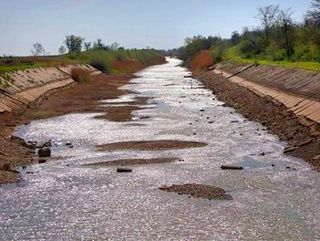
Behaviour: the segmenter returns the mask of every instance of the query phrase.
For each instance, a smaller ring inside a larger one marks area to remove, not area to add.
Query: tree
[[[235,45],[239,43],[240,39],[240,35],[237,31],[233,31],[231,35],[231,39],[230,40],[232,45]]]
[[[85,39],[80,36],[71,35],[67,36],[64,42],[65,43],[67,47],[69,52],[81,52],[82,46],[82,44],[84,40]]]
[[[269,5],[267,6],[258,8],[258,13],[256,16],[256,18],[260,20],[262,27],[264,31],[264,44],[266,48],[269,43],[270,39],[270,31],[275,25],[278,19],[279,11],[279,6],[277,5]]]
[[[91,46],[91,42],[84,42],[85,51],[89,51]]]
[[[67,51],[66,47],[63,45],[61,45],[58,50],[58,53],[61,55],[65,54]]]
[[[105,44],[104,44],[100,38],[98,38],[96,42],[93,43],[93,49],[96,50],[105,50],[106,48]]]
[[[38,43],[34,43],[33,45],[33,49],[31,49],[31,51],[32,55],[36,56],[43,55],[45,54],[45,50],[42,45],[43,44],[36,42]]]
[[[293,13],[290,8],[286,10],[281,10],[279,14],[279,21],[281,26],[284,39],[284,43],[286,51],[286,54],[288,58],[292,58],[291,57],[294,53],[295,36],[294,35],[294,26],[293,22],[292,17],[291,17]]]
[[[115,42],[116,43],[111,44],[109,47],[110,50],[112,51],[116,51],[118,49],[119,45],[119,44]]]
[[[317,26],[318,27],[320,27],[320,0],[312,0],[311,3],[311,11],[310,9],[307,13],[307,17],[306,17],[309,24],[311,23]]]

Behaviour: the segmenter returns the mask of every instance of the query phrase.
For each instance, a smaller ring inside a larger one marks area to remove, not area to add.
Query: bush
[[[90,80],[90,71],[79,68],[73,68],[71,71],[71,76],[73,80],[80,83],[85,82],[89,82]]]

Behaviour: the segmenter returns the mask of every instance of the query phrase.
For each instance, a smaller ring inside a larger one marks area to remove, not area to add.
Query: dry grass
[[[84,82],[89,82],[90,80],[90,71],[79,68],[73,68],[71,71],[71,75],[72,79],[76,81],[77,82],[81,83]]]

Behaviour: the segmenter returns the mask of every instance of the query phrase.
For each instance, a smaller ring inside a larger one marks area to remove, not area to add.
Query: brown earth
[[[183,184],[179,185],[173,185],[169,187],[165,186],[158,188],[163,191],[179,193],[177,194],[182,195],[188,195],[190,199],[190,197],[202,198],[212,200],[210,199],[221,200],[232,200],[232,196],[228,194],[226,194],[224,190],[220,188],[214,186],[201,184]]]
[[[155,164],[172,162],[177,161],[184,161],[177,158],[154,158],[150,159],[122,159],[111,161],[88,164],[84,166],[99,166],[97,167],[106,166],[121,166],[136,165]]]
[[[161,150],[176,149],[180,149],[198,147],[203,147],[207,145],[206,143],[188,141],[170,140],[160,140],[156,141],[139,141],[119,142],[111,143],[100,145],[97,146],[99,151],[126,149],[141,150]]]
[[[127,66],[131,73],[119,74],[101,74],[91,77],[91,81],[87,83],[73,84],[58,90],[52,91],[43,96],[26,108],[0,114],[0,184],[7,183],[17,182],[20,178],[18,174],[14,172],[14,167],[35,163],[38,159],[30,149],[21,146],[21,142],[8,138],[17,126],[38,119],[53,117],[76,112],[85,113],[93,112],[110,113],[102,117],[112,121],[123,121],[131,119],[133,110],[140,109],[139,105],[146,103],[146,99],[142,98],[130,103],[125,106],[116,109],[111,106],[103,107],[99,101],[105,99],[113,99],[130,92],[129,91],[117,89],[120,87],[129,83],[129,80],[135,77],[132,73],[136,72],[148,66],[134,63],[134,66]],[[158,60],[152,64],[164,63],[164,57]]]
[[[288,110],[285,106],[269,97],[261,97],[247,89],[229,81],[221,76],[210,72],[200,72],[195,74],[196,78],[202,81],[207,88],[211,89],[218,99],[226,103],[226,105],[235,108],[238,112],[242,114],[247,118],[261,123],[268,128],[269,132],[279,136],[279,139],[287,142],[289,146],[294,148],[292,148],[285,150],[286,154],[303,159],[313,166],[318,171],[320,171],[320,136],[313,134],[318,133],[306,126],[304,126],[299,122],[299,118],[292,111]],[[316,124],[312,126],[318,130],[320,126]]]

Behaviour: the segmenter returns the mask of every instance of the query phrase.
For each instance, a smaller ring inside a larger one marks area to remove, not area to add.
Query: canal
[[[43,164],[36,164],[20,170],[23,180],[20,184],[0,185],[0,240],[229,240],[233,239],[252,240],[320,240],[319,175],[305,161],[282,154],[287,143],[280,142],[276,136],[272,135],[260,124],[248,120],[216,99],[214,95],[199,82],[191,78],[188,70],[180,66],[180,60],[168,59],[166,64],[149,67],[142,71],[123,88],[132,92],[117,99],[100,101],[102,105],[128,105],[137,98],[148,97],[147,103],[140,106],[131,121],[123,122],[113,122],[93,117],[102,113],[71,114],[43,120],[32,121],[29,125],[19,127],[15,134],[29,141],[45,142],[51,140],[53,145],[52,154],[60,158]],[[160,191],[160,186],[187,183],[207,184],[222,188],[233,197],[233,200],[211,200],[196,198]],[[98,150],[96,145],[118,142],[139,141],[153,141],[156,140],[172,140],[207,143],[207,146],[179,149],[141,150],[118,149],[114,150]],[[156,164],[127,166],[133,169],[131,173],[116,173],[116,166],[104,167],[86,165],[88,164],[123,159],[142,159],[160,158],[175,158],[180,161]],[[220,165],[232,165],[243,166],[243,170],[221,170]],[[73,148],[65,144],[70,142]]]

